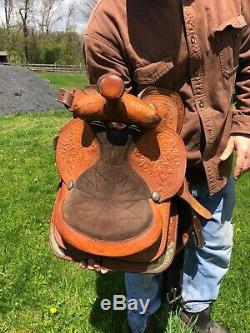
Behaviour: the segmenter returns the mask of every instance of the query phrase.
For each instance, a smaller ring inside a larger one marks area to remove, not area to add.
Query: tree
[[[27,62],[29,57],[28,50],[28,38],[29,34],[28,25],[28,20],[29,20],[32,9],[32,0],[23,0],[19,1],[19,14],[21,18],[21,23],[24,41],[24,52],[25,62]]]
[[[10,29],[11,19],[13,11],[13,1],[11,0],[3,0],[4,11],[5,21],[5,27],[8,34],[9,34]]]
[[[86,19],[88,19],[91,13],[95,7],[98,1],[99,0],[83,0],[81,1],[82,7],[83,9],[81,11]]]
[[[78,34],[75,24],[77,16],[80,12],[79,3],[80,0],[73,0],[67,1],[67,7],[61,6],[64,2],[66,5],[66,0],[0,0],[0,5],[3,10],[6,8],[6,15],[7,21],[3,16],[3,22],[0,22],[0,49],[7,50],[10,56],[11,61],[17,63],[31,62],[36,63],[52,63],[56,62],[62,64],[75,64],[80,62],[82,57],[81,50],[81,41],[82,37]],[[56,31],[55,23],[63,16],[64,14],[64,26],[65,32],[60,31]],[[7,33],[7,26],[9,30]]]
[[[70,30],[71,26],[72,26],[71,21],[73,19],[76,9],[76,4],[74,0],[71,0],[71,1],[68,6],[66,21],[66,31]]]
[[[40,4],[39,13],[40,19],[38,22],[38,24],[42,33],[46,33],[47,34],[50,32],[52,28],[58,21],[62,20],[62,15],[58,15],[58,7],[62,4],[64,0],[40,0]]]

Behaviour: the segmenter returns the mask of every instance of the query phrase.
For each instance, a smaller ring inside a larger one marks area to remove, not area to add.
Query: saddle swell
[[[186,244],[192,227],[192,222],[190,218],[184,222],[183,216],[188,215],[191,207],[201,216],[208,219],[212,215],[190,195],[185,179],[186,163],[186,152],[184,144],[179,135],[183,123],[184,107],[178,94],[163,89],[149,88],[143,93],[142,99],[125,93],[123,82],[116,76],[108,74],[99,80],[98,89],[91,87],[82,91],[77,89],[72,92],[61,90],[58,97],[77,117],[66,124],[60,133],[56,149],[56,163],[61,179],[61,185],[58,192],[52,215],[50,234],[52,248],[59,257],[76,261],[81,261],[87,258],[95,258],[102,266],[112,270],[151,273],[161,272],[170,265],[176,252]],[[201,246],[200,233],[197,237]],[[178,220],[182,215],[182,221]],[[198,222],[195,218],[196,227]],[[177,211],[181,208],[182,212]]]

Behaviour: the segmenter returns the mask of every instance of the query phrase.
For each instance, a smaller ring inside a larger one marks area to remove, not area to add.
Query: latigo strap
[[[187,159],[185,146],[179,134],[184,120],[184,108],[180,96],[174,92],[153,87],[146,88],[140,99],[125,92],[123,81],[118,76],[108,74],[99,79],[97,86],[91,86],[83,90],[77,89],[70,91],[60,89],[58,98],[76,117],[63,127],[58,138],[56,148],[56,164],[61,180],[54,207],[51,222],[50,237],[52,249],[56,255],[67,260],[80,261],[92,257],[109,270],[154,273],[160,272],[168,268],[174,257],[187,243],[190,233],[194,230],[198,246],[203,246],[204,242],[202,235],[199,217],[206,219],[211,219],[211,213],[205,208],[190,194],[185,177]]]

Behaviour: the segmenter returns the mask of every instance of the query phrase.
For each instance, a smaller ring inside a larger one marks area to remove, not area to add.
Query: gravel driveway
[[[15,113],[40,112],[56,109],[64,108],[61,104],[56,101],[57,92],[44,80],[34,75],[32,71],[26,68],[15,66],[8,66],[0,65],[0,115],[5,115]]]

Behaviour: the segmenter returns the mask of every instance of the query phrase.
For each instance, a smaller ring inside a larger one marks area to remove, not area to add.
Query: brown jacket
[[[149,85],[155,85],[178,91],[185,103],[186,115],[182,136],[187,147],[190,171],[200,169],[200,165],[204,166],[209,186],[210,194],[216,193],[225,185],[231,171],[231,160],[221,163],[219,159],[227,143],[230,133],[239,133],[250,134],[250,0],[186,0],[180,1],[174,0],[100,0],[90,19],[84,41],[86,62],[90,83],[95,83],[100,76],[110,71],[120,75],[125,81],[127,90],[134,94],[138,94]],[[235,107],[230,103],[235,88]]]

